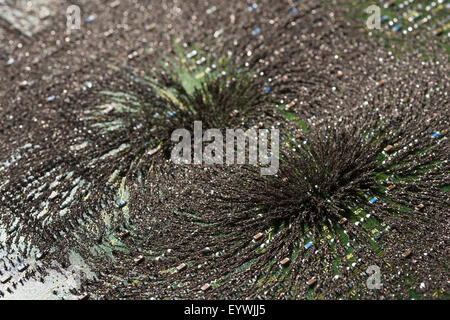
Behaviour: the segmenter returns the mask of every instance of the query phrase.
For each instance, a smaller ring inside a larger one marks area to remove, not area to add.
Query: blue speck
[[[253,35],[258,35],[260,33],[260,29],[259,28],[255,28],[252,32]]]
[[[172,111],[171,110],[168,114],[169,117],[173,117],[175,114],[176,113]]]
[[[257,6],[257,5],[258,4],[254,3],[249,6],[249,10],[252,11],[256,10]]]
[[[125,206],[126,205],[126,201],[122,201],[124,200],[120,201],[118,204],[118,207],[121,208]]]
[[[441,134],[439,132],[435,132],[432,134],[432,138],[436,138]]]
[[[293,8],[289,10],[290,15],[291,14],[295,14],[297,11],[297,9],[295,8]]]
[[[47,98],[47,102],[48,100],[50,102],[55,100],[55,96],[50,96]]]
[[[269,93],[273,90],[272,89],[271,87],[267,87],[265,90],[265,93]]]
[[[384,22],[388,20],[389,19],[388,16],[385,15],[381,17],[381,22]]]
[[[369,202],[370,204],[374,204],[378,199],[377,197],[374,197],[370,199]]]
[[[308,243],[304,246],[306,250],[307,249],[310,248],[313,244],[314,243],[310,242]]]
[[[394,26],[392,30],[395,32],[397,32],[401,30],[402,28],[402,26],[401,25],[397,25],[395,26]]]
[[[91,15],[87,17],[85,21],[88,23],[89,23],[95,20],[95,16],[93,15]]]
[[[14,58],[9,58],[7,62],[7,65],[11,65],[15,62]]]

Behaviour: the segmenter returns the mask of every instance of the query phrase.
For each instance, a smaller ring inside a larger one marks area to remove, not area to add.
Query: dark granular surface
[[[95,280],[85,280],[78,291],[100,298],[287,298],[304,299],[369,298],[446,298],[448,285],[449,151],[448,133],[449,85],[448,56],[437,49],[428,60],[416,50],[388,50],[384,39],[375,40],[355,28],[339,5],[330,2],[308,1],[291,2],[259,1],[257,6],[238,1],[231,3],[193,1],[150,4],[144,1],[120,1],[120,6],[97,12],[93,3],[82,8],[99,14],[88,31],[55,45],[54,53],[36,64],[25,88],[13,85],[3,88],[1,114],[0,221],[6,232],[5,251],[18,245],[23,256],[34,256],[33,247],[48,254],[45,265],[55,259],[67,266],[69,250],[78,252],[98,275]],[[192,129],[195,120],[201,120],[205,128],[280,128],[280,169],[275,177],[262,177],[255,166],[179,166],[170,162],[171,132],[177,128]],[[12,85],[31,62],[26,61],[0,72]],[[380,267],[382,287],[374,290],[367,288],[368,266]],[[97,35],[108,33],[100,43]],[[46,48],[45,40],[37,39]]]

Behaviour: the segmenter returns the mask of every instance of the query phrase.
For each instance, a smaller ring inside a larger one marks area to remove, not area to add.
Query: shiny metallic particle
[[[8,283],[11,279],[13,277],[10,275],[6,275],[4,276],[0,279],[0,281],[3,285],[4,284]]]
[[[229,114],[233,117],[235,117],[239,115],[239,111],[236,109],[234,110]]]
[[[385,3],[384,7],[387,8],[391,7],[395,5],[395,0],[389,0],[389,1]]]
[[[114,1],[110,4],[111,9],[112,8],[114,8],[120,5],[120,1],[118,0]]]
[[[216,8],[218,7],[214,6],[208,9],[207,10],[206,12],[208,15],[213,13],[218,9]]]
[[[214,38],[218,38],[219,36],[223,34],[223,29],[219,29],[221,30],[217,30],[214,34]]]
[[[255,241],[256,241],[262,238],[263,236],[263,234],[262,233],[258,233],[254,235],[253,238]]]
[[[28,269],[29,265],[27,264],[22,264],[18,266],[18,271],[21,272],[26,271],[24,270]]]
[[[176,267],[176,268],[178,272],[182,271],[188,266],[184,263],[181,264]]]
[[[307,282],[307,285],[311,287],[314,286],[314,285],[317,281],[315,277],[310,278]]]
[[[137,51],[134,51],[128,55],[128,59],[131,60],[137,57],[139,54]]]
[[[185,56],[189,59],[190,59],[196,56],[198,53],[196,50],[194,50],[192,51]]]
[[[202,63],[206,62],[206,58],[204,57],[202,57],[196,61],[196,64],[199,65],[204,64]]]
[[[421,210],[425,207],[422,203],[416,206],[416,210],[420,211]]]
[[[58,192],[54,191],[50,194],[49,199],[50,200],[52,200],[56,198],[59,194]]]
[[[130,231],[127,230],[125,231],[121,234],[121,238],[124,239],[130,236]]]
[[[81,296],[80,300],[89,300],[90,296],[91,295],[87,293],[85,294],[82,296]]]
[[[402,253],[403,258],[406,258],[410,256],[412,252],[410,249],[407,250]]]
[[[145,259],[143,255],[139,255],[138,257],[134,259],[134,262],[136,265],[142,263]]]
[[[208,247],[206,247],[202,249],[201,252],[202,254],[206,254],[211,252],[211,249]]]
[[[206,284],[204,284],[201,288],[202,291],[206,291],[210,289],[211,287],[212,286],[208,283]]]
[[[439,36],[443,34],[443,30],[440,28],[438,28],[434,30],[433,29],[433,33],[435,36]]]
[[[45,253],[41,252],[39,252],[36,256],[36,260],[41,260],[45,257]]]
[[[160,149],[161,148],[156,148],[154,149],[150,150],[146,153],[151,156],[157,153]]]
[[[293,101],[290,102],[290,103],[286,105],[288,108],[291,108],[295,106],[295,102]]]

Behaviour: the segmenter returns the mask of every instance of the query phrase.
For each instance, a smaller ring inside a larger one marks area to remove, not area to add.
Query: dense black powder
[[[193,91],[187,90],[174,70],[160,66],[167,56],[179,62],[174,52],[156,52],[157,68],[152,74],[145,62],[104,76],[97,87],[110,92],[84,91],[75,94],[78,109],[55,115],[50,127],[38,128],[41,139],[31,147],[25,148],[0,171],[0,219],[10,230],[6,246],[26,240],[64,263],[68,248],[78,251],[98,273],[98,280],[85,282],[80,290],[101,298],[352,298],[409,298],[411,289],[426,298],[444,294],[448,283],[448,223],[450,202],[447,189],[450,184],[448,94],[449,74],[447,56],[437,51],[429,61],[416,51],[403,52],[398,56],[384,48],[383,40],[375,40],[355,29],[338,8],[313,1],[299,2],[295,13],[288,13],[288,4],[265,1],[259,6],[271,8],[254,15],[243,2],[233,6],[217,2],[215,15],[196,16],[198,8],[206,10],[213,6],[202,3],[179,3],[182,13],[171,22],[185,33],[180,42],[185,44],[188,53],[196,44],[214,57],[228,57],[229,64],[218,68],[219,77],[207,75],[203,83]],[[171,132],[179,127],[192,130],[193,122],[201,119],[205,128],[278,128],[282,131],[280,169],[275,177],[261,177],[256,166],[179,166],[170,162]],[[382,274],[383,290],[367,290],[365,269],[372,265],[380,266]],[[23,144],[1,144],[2,153],[13,156]],[[176,100],[166,99],[158,93],[158,88],[171,89]],[[118,194],[122,181],[130,195],[125,201]],[[110,244],[111,236],[120,240],[126,250]],[[221,28],[224,32],[216,40],[210,32]],[[100,248],[112,249],[109,258]],[[112,103],[120,104],[120,108],[107,109]],[[104,218],[105,212],[112,214],[107,223]],[[164,25],[155,27],[163,34]],[[377,227],[367,228],[368,220]],[[190,21],[194,15],[196,20],[195,27]],[[31,245],[23,249],[25,256]]]

